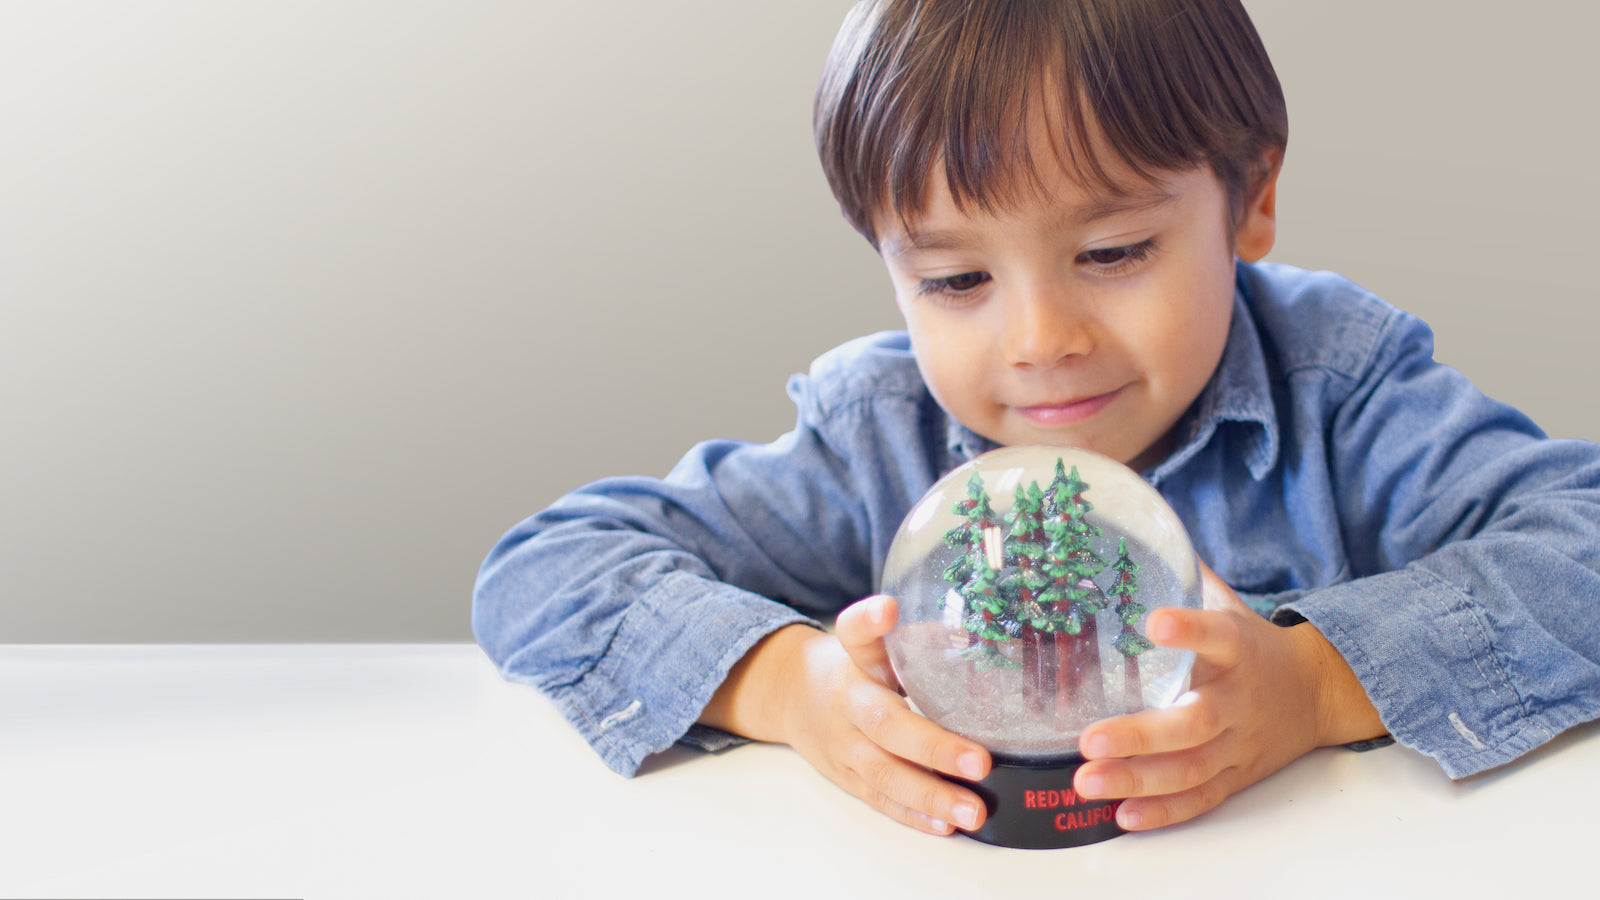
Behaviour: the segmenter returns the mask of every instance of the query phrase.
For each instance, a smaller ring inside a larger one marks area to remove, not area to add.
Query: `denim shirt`
[[[1180,423],[1175,451],[1145,476],[1179,513],[1199,554],[1249,605],[1283,625],[1309,620],[1347,660],[1394,739],[1436,759],[1452,778],[1508,762],[1573,725],[1600,716],[1600,445],[1547,438],[1523,414],[1485,397],[1457,371],[1432,361],[1432,333],[1423,323],[1337,275],[1241,262],[1230,334],[1217,371]],[[485,559],[474,590],[473,627],[480,644],[508,678],[543,690],[612,768],[631,776],[645,757],[680,740],[714,749],[737,740],[695,722],[730,669],[760,638],[789,623],[812,623],[875,591],[891,538],[907,511],[942,474],[994,445],[945,414],[923,383],[903,331],[859,339],[827,353],[787,387],[799,413],[794,430],[769,445],[714,440],[694,447],[665,479],[613,477],[577,490],[508,532]]]

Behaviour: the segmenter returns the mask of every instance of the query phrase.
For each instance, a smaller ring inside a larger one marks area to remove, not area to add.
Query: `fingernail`
[[[870,622],[874,625],[881,625],[884,617],[883,602],[881,598],[874,598],[868,605],[867,611]]]
[[[952,809],[953,818],[963,829],[972,830],[977,827],[977,810],[973,804],[963,802],[955,805]]]
[[[1118,810],[1116,817],[1119,826],[1126,830],[1136,830],[1142,823],[1144,818],[1142,814],[1135,810],[1128,809],[1124,807]]]
[[[1175,636],[1176,626],[1169,617],[1162,615],[1147,621],[1147,634],[1153,640],[1158,642],[1169,641]]]
[[[1099,798],[1105,796],[1106,780],[1103,776],[1090,776],[1084,777],[1079,792],[1088,797]]]
[[[948,833],[950,829],[950,825],[942,820],[930,817],[928,820],[930,828],[940,833]]]
[[[1108,754],[1110,747],[1109,738],[1103,733],[1095,733],[1089,737],[1085,744],[1085,755],[1094,758],[1102,757]]]
[[[974,752],[968,752],[961,755],[958,759],[958,769],[964,777],[974,781],[982,780],[982,759],[981,754]]]

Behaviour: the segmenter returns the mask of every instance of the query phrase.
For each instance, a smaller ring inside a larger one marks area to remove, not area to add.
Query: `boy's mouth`
[[[1088,418],[1101,410],[1119,395],[1123,389],[1119,388],[1103,394],[1063,402],[1020,407],[1015,407],[1016,411],[1034,424],[1047,427],[1070,425]]]

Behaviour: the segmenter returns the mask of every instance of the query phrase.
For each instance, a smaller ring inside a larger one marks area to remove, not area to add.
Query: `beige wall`
[[[771,438],[793,422],[782,382],[831,344],[896,322],[877,259],[837,217],[809,147],[809,102],[817,71],[846,3],[685,0],[669,3],[224,2],[62,3],[18,0],[0,12],[0,641],[466,640],[470,585],[481,556],[504,529],[577,483],[615,472],[661,473],[699,437]],[[1588,269],[1597,229],[1595,7],[1579,3],[1455,4],[1249,2],[1289,94],[1293,138],[1281,188],[1279,261],[1341,270],[1436,325],[1440,356],[1561,435],[1600,439],[1594,396],[1600,315]]]

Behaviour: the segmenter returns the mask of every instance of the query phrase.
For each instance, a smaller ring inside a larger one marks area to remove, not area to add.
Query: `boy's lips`
[[[1016,411],[1035,424],[1047,427],[1069,425],[1083,420],[1100,411],[1121,393],[1122,387],[1106,393],[1060,403],[1045,404],[1021,407],[1015,407]]]

